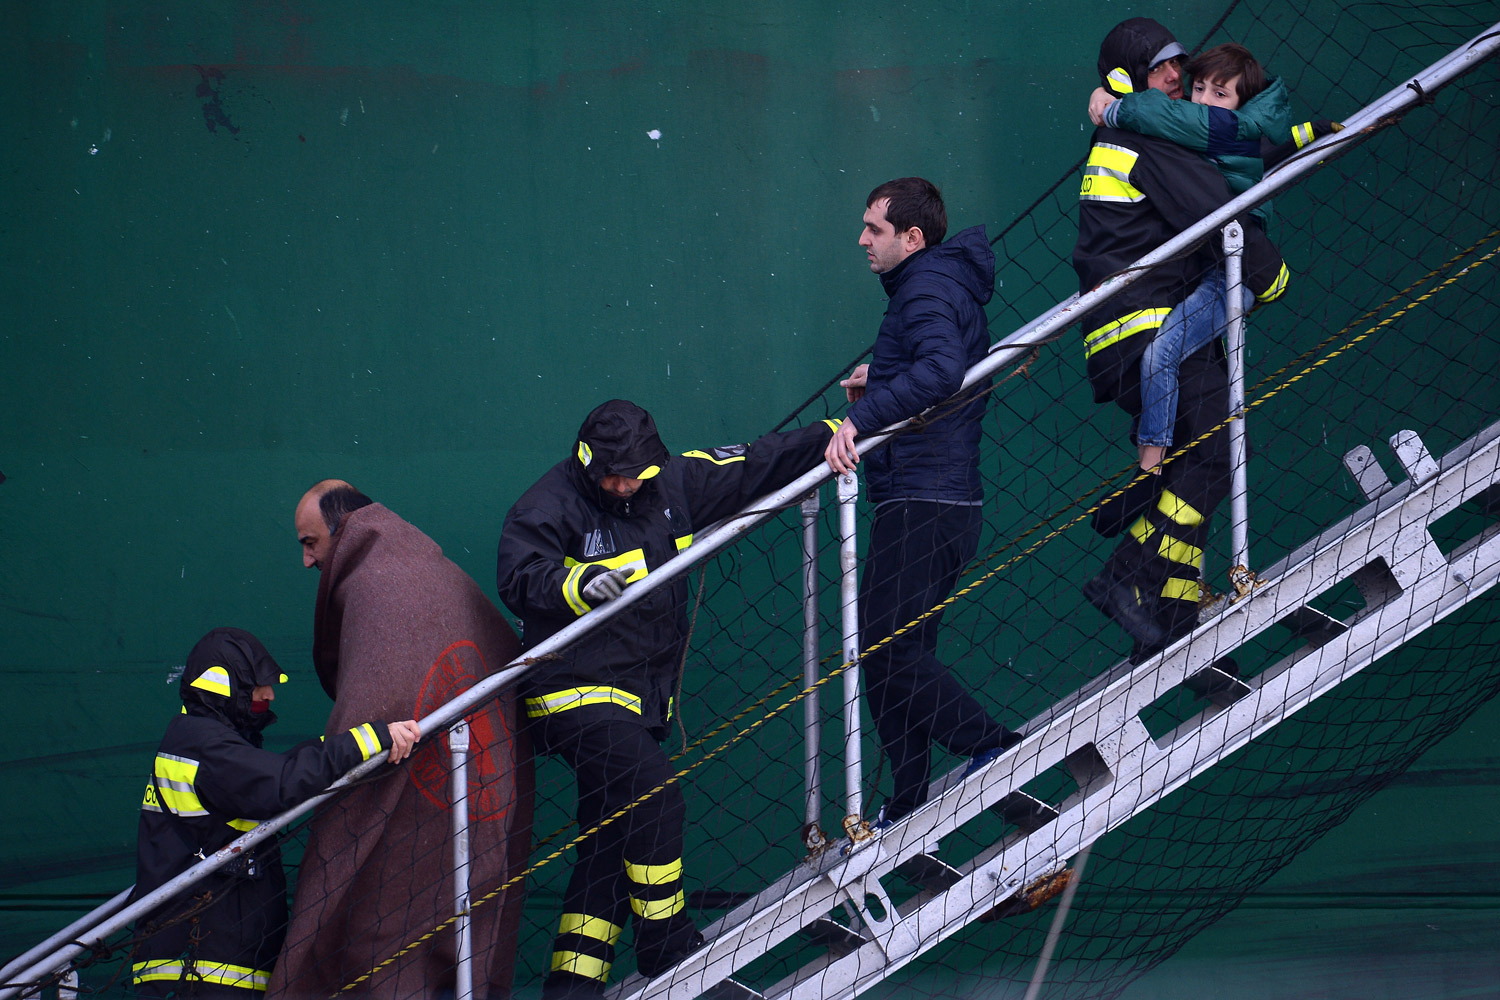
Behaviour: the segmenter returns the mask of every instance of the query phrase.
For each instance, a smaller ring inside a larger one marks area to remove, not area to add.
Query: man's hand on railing
[[[407,720],[388,724],[392,745],[389,756],[389,762],[393,764],[398,763],[412,752],[415,745],[421,738],[421,732],[419,724],[413,720]]]
[[[860,459],[853,442],[859,432],[853,422],[846,417],[825,448],[825,459],[832,470],[841,475],[853,472]]]

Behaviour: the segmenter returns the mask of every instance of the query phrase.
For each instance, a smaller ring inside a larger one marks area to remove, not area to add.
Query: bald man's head
[[[295,510],[294,525],[304,553],[304,567],[321,569],[331,549],[333,538],[347,513],[372,504],[372,500],[344,480],[329,479],[318,482],[303,495]]]

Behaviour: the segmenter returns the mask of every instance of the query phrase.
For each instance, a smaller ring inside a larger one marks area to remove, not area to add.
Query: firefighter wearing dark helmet
[[[662,973],[701,944],[702,939],[685,909],[682,863],[685,801],[661,746],[674,708],[673,693],[688,633],[686,576],[651,592],[618,616],[535,666],[520,682],[527,718],[538,751],[563,757],[576,774],[581,842],[566,894],[544,994],[547,999],[601,994],[624,926],[634,913],[637,966],[648,978]],[[500,598],[524,623],[523,645],[528,650],[655,571],[691,544],[697,532],[817,465],[838,421],[826,421],[740,445],[670,456],[648,412],[625,400],[611,400],[594,409],[582,424],[568,458],[553,467],[517,501],[505,518],[498,549],[497,584]],[[623,815],[591,833],[600,822],[629,806]]]
[[[1150,655],[1190,630],[1196,622],[1209,517],[1228,492],[1230,472],[1227,372],[1221,346],[1216,342],[1183,359],[1179,374],[1179,402],[1172,440],[1190,447],[1095,514],[1094,527],[1108,538],[1129,530],[1100,572],[1083,586],[1085,597],[1135,639],[1134,658]],[[1224,205],[1232,196],[1220,172],[1205,158],[1170,141],[1103,126],[1095,130],[1080,189],[1079,234],[1072,258],[1083,295]],[[1141,409],[1140,357],[1174,306],[1186,298],[1210,267],[1217,266],[1221,243],[1216,233],[1197,249],[1141,273],[1135,281],[1082,318],[1087,371],[1096,402],[1113,402],[1135,418]],[[1097,67],[1103,86],[1118,96],[1153,88],[1177,99],[1182,94],[1180,59],[1186,51],[1161,24],[1147,18],[1133,18],[1116,25],[1102,42]],[[1245,282],[1258,296],[1286,280],[1281,257],[1259,226],[1245,226]]]
[[[190,652],[180,683],[182,710],[169,725],[158,750],[140,810],[135,898],[143,897],[259,824],[320,792],[354,765],[386,751],[393,762],[408,754],[421,733],[414,722],[366,723],[326,741],[310,740],[282,754],[262,749],[262,731],[277,718],[269,708],[275,685],[286,677],[257,637],[239,628],[216,628],[203,637]],[[287,922],[286,881],[277,844],[267,841],[166,901],[136,925],[141,941],[132,955],[132,974],[138,995],[249,998],[265,991]]]

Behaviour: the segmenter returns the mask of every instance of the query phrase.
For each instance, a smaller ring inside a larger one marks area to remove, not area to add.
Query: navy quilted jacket
[[[976,226],[912,255],[880,278],[890,300],[874,346],[865,395],[849,407],[848,416],[863,435],[872,433],[947,400],[960,389],[966,370],[984,357],[990,345],[984,306],[993,295],[995,263],[983,226]],[[913,499],[976,503],[984,497],[978,469],[981,422],[987,401],[986,383],[970,388],[979,395],[962,404],[942,407],[945,412],[926,427],[903,432],[863,462],[870,500]]]

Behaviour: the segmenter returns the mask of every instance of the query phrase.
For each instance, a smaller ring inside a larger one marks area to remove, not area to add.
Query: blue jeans
[[[1227,292],[1225,275],[1222,269],[1214,267],[1188,297],[1174,307],[1141,356],[1141,412],[1136,430],[1137,445],[1167,447],[1173,444],[1172,429],[1177,415],[1179,366],[1183,360],[1224,334],[1227,324]],[[1254,304],[1254,294],[1242,283],[1243,309],[1246,314]]]

